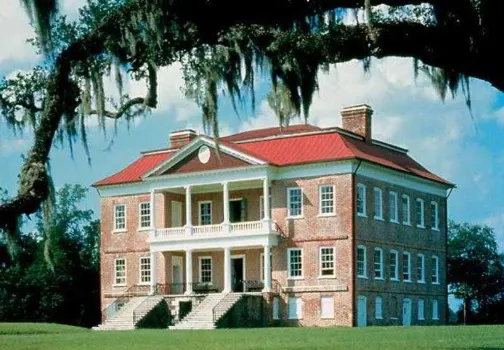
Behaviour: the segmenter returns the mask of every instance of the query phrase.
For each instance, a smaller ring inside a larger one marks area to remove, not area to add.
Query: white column
[[[263,204],[264,212],[263,225],[264,229],[268,231],[268,232],[271,231],[271,223],[270,212],[269,183],[268,178],[264,178],[263,181]]]
[[[223,182],[223,211],[224,215],[223,228],[225,232],[229,232],[230,217],[229,216],[229,191],[228,182]]]
[[[271,257],[270,259],[271,251],[270,246],[266,245],[267,246],[264,246],[263,262],[264,270],[264,288],[262,292],[271,292],[272,277],[271,274]]]
[[[192,201],[191,190],[191,186],[185,186],[185,190],[186,218],[186,226],[185,224],[186,230],[186,234],[191,235],[192,233]]]
[[[155,190],[153,189],[150,194],[150,228],[151,228],[150,233],[150,237],[152,240],[155,236],[156,225],[155,222],[156,217],[155,216]]]
[[[224,286],[223,293],[227,293],[231,292],[232,286],[231,287],[232,282],[231,273],[231,250],[229,247],[225,247],[227,248],[224,248]]]
[[[193,294],[192,284],[193,280],[193,276],[192,271],[193,273],[192,260],[192,251],[190,250],[186,250],[186,289],[185,294],[190,295],[188,294]]]
[[[157,275],[157,257],[156,253],[151,251],[150,254],[150,262],[151,278],[150,291],[150,295],[154,295],[156,293]]]

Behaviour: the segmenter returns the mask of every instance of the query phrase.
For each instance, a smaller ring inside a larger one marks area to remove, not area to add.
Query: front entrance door
[[[411,299],[407,298],[403,299],[403,326],[410,326],[411,324],[411,308],[412,304],[411,303]]]
[[[176,201],[172,201],[171,204],[171,227],[182,227],[182,202]]]
[[[231,273],[232,275],[231,282],[232,292],[244,292],[244,272],[245,262],[243,256],[235,256],[237,257],[232,257],[231,262]]]
[[[229,214],[230,222],[234,223],[235,222],[243,222],[247,220],[246,215],[246,200],[244,199],[232,199],[229,203],[229,208],[230,212]]]
[[[183,262],[183,258],[179,256],[172,256],[172,284],[171,293],[174,294],[183,294],[182,268]]]
[[[367,326],[367,306],[366,297],[364,296],[358,296],[357,311],[358,317],[357,322],[357,326],[359,327],[363,327]]]

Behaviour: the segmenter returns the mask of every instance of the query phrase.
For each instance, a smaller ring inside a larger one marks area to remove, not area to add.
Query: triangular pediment
[[[227,145],[220,144],[218,153],[214,140],[201,136],[182,148],[171,157],[144,176],[144,178],[206,171],[213,171],[222,169],[267,164],[264,161],[234,148],[232,145]]]

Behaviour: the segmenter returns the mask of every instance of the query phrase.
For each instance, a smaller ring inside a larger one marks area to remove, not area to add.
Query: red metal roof
[[[308,124],[301,124],[297,125],[293,125],[280,128],[281,127],[275,127],[260,129],[252,130],[227,136],[222,138],[222,140],[230,142],[234,142],[268,137],[272,136],[293,134],[296,133],[304,132],[322,130],[319,127]]]
[[[352,137],[341,133],[336,130],[326,130],[310,125],[296,125],[285,128],[270,128],[250,131],[229,136],[222,139],[222,144],[262,160],[272,165],[282,166],[349,159],[359,159],[364,160],[393,169],[449,185],[453,184],[430,172],[405,153],[374,144],[370,144],[359,138]],[[165,152],[145,155],[121,171],[94,184],[94,186],[98,186],[141,181],[142,176],[177,152]],[[258,139],[272,136],[279,137],[260,140]],[[311,133],[314,131],[322,131],[319,133]],[[298,133],[301,135],[291,135]]]
[[[93,186],[98,186],[136,182],[141,181],[141,177],[149,171],[153,169],[172,156],[176,152],[166,151],[165,152],[143,155],[138,159],[119,172],[103,179],[93,184]]]

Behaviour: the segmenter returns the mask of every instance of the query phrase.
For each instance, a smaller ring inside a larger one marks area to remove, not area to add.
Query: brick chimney
[[[193,130],[191,129],[187,129],[185,130],[178,130],[171,133],[170,134],[169,138],[170,142],[170,148],[180,148],[189,143],[199,135]]]
[[[373,112],[372,108],[365,104],[361,105],[346,107],[341,111],[342,121],[342,128],[349,131],[359,135],[363,136],[366,142],[371,143],[372,137],[371,123],[371,119]]]

